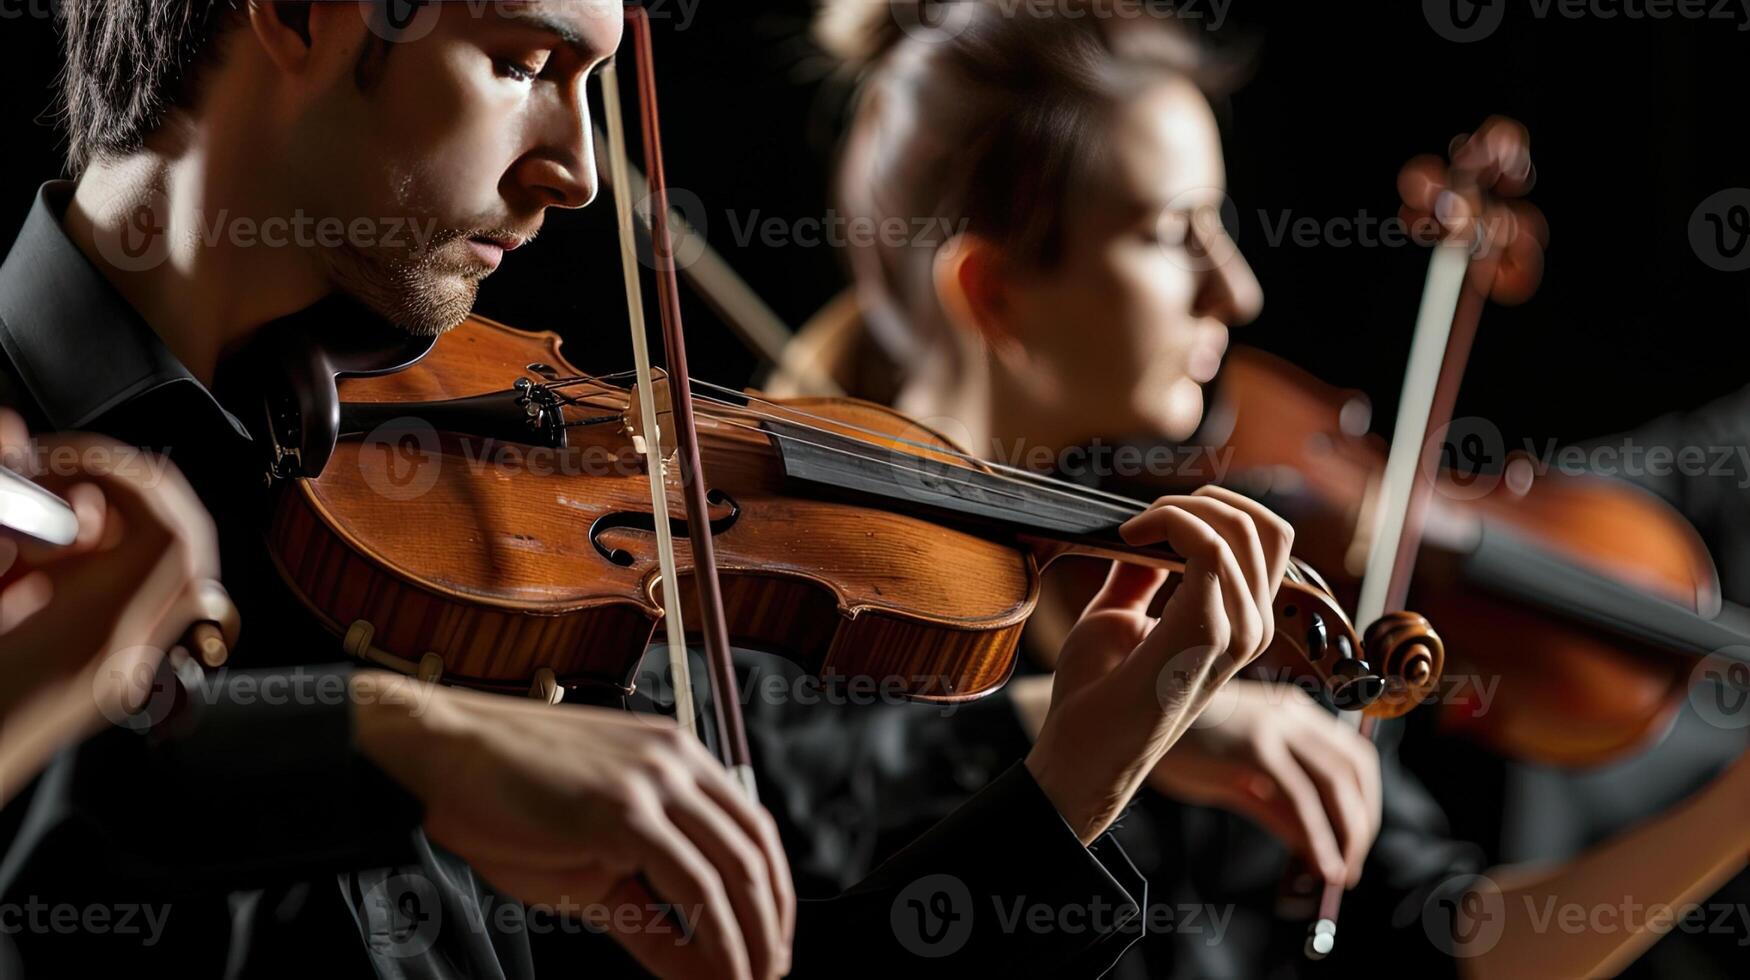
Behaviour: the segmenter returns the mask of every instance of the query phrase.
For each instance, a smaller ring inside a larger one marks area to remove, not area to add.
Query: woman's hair
[[[862,308],[877,341],[904,367],[926,354],[941,356],[945,330],[935,297],[932,268],[937,249],[956,234],[972,232],[998,245],[1007,262],[1022,268],[1050,268],[1062,257],[1066,214],[1076,191],[1103,171],[1107,125],[1126,100],[1166,78],[1187,78],[1209,94],[1225,92],[1238,74],[1237,62],[1216,58],[1194,41],[1190,32],[1144,0],[826,0],[816,24],[816,39],[861,76],[859,96],[837,174],[838,205],[874,242],[849,253]]]

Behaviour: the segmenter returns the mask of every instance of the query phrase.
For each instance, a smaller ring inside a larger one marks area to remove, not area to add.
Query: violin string
[[[747,422],[724,418],[718,418],[724,424],[829,452],[852,456],[861,459],[870,459],[848,450],[811,441],[793,435],[760,428]],[[1304,575],[1296,562],[1291,561],[1285,570],[1285,578],[1298,584],[1310,584],[1308,577]],[[946,477],[938,477],[946,482],[982,489],[987,489],[977,484]],[[1138,503],[1135,511],[1126,510],[1121,516],[1127,519],[1146,509],[1147,505]],[[888,466],[900,469],[907,469],[890,462]],[[910,472],[923,473],[922,469],[915,469]],[[1008,494],[1017,499],[1025,499],[1014,494]]]
[[[1078,504],[1104,507],[1112,514],[1123,508],[1129,517],[1147,508],[1147,503],[1096,488],[1092,488],[1047,475],[985,460],[956,448],[926,444],[786,405],[780,405],[758,396],[741,394],[723,386],[696,380],[692,383],[697,397],[706,403],[746,412],[758,418],[785,422],[809,430],[843,438],[892,456],[894,448],[848,433],[856,433],[953,458],[974,471],[1048,493]],[[555,382],[546,387],[585,385],[609,386],[600,383],[617,375],[607,375],[600,378],[582,377]],[[702,388],[749,400],[750,406],[742,406],[699,392]],[[749,407],[756,402],[782,411],[762,411]]]
[[[929,472],[921,465],[906,467],[893,461],[893,451],[877,443],[816,424],[798,422],[776,412],[755,410],[699,391],[707,389],[769,405],[786,413],[943,455],[971,465],[968,471],[998,477],[1056,494],[1073,502],[1099,507],[1115,517],[1126,520],[1148,509],[1148,504],[1132,498],[1013,467],[986,461],[956,449],[933,446],[785,405],[779,405],[761,397],[743,394],[713,383],[695,380],[692,386],[702,404],[719,406],[766,420],[786,422],[802,430],[845,439],[860,447],[880,451],[885,460],[874,454],[866,455],[733,419],[726,414],[703,413],[727,425],[828,452],[844,455],[920,475]],[[609,384],[610,380],[629,376],[629,371],[599,376],[580,376],[546,384],[549,389],[586,386],[623,395],[624,391]],[[1002,492],[976,482],[937,474],[938,480],[973,489]],[[1290,561],[1284,577],[1299,584],[1311,584],[1295,562]],[[1026,496],[1011,492],[1004,495],[1022,502]],[[576,405],[581,404],[568,396],[566,402]]]
[[[726,424],[849,456],[882,465],[894,470],[923,475],[930,473],[920,456],[905,454],[856,437],[841,434],[822,427],[800,424],[795,426],[802,430],[842,438],[860,448],[876,452],[860,453],[826,445],[732,419],[724,415],[711,416],[706,415]],[[1126,520],[1144,511],[1148,506],[1137,501],[1129,506],[1051,487],[1032,487],[1028,488],[1057,494],[1075,504],[1102,509],[1115,516]],[[965,487],[1003,494],[1018,501],[1027,500],[1025,493],[1003,490],[966,479],[935,473],[935,479]],[[1005,475],[966,467],[952,467],[981,475],[993,476],[1012,484],[1018,482]],[[699,396],[704,404],[723,404],[708,396]],[[915,461],[912,465],[901,465],[900,460]]]
[[[883,462],[873,457],[860,455],[849,450],[816,442],[785,433],[762,428],[749,423],[722,416],[710,416],[728,425],[770,437],[785,439],[798,444],[859,459]],[[1080,498],[1081,502],[1108,504],[1112,508],[1109,512],[1126,520],[1146,510],[1149,505],[1142,502],[1120,497],[1114,494],[1104,494],[1113,501],[1097,501]],[[1285,570],[1285,579],[1304,585],[1313,584],[1307,575],[1302,572],[1297,560],[1291,559]],[[950,477],[937,477],[943,481],[979,489],[988,489],[982,485]],[[889,467],[921,474],[927,472],[920,467],[909,468],[887,461]],[[726,404],[708,395],[701,395],[702,402],[709,404]],[[818,427],[802,426],[807,430],[824,432],[829,435],[838,434]],[[1018,500],[1026,499],[1012,492],[1008,495]],[[872,445],[861,440],[851,440],[859,445]],[[695,388],[700,386],[717,387],[707,383],[696,383]],[[730,404],[726,407],[739,409],[743,407]],[[865,430],[873,434],[882,435],[872,430]],[[1072,488],[1079,489],[1073,484],[1068,484]],[[826,421],[838,422],[830,418]]]
[[[859,432],[885,440],[891,440],[923,450],[951,456],[976,468],[1030,483],[1057,488],[1075,495],[1079,499],[1098,497],[1120,506],[1138,509],[1146,507],[1146,503],[1094,487],[1089,487],[1049,475],[982,458],[952,446],[938,446],[884,433],[858,425],[774,402],[760,396],[737,393],[725,387],[707,382],[695,382],[694,387],[703,387],[770,406],[777,409]]]
[[[980,471],[1043,487],[1058,488],[1053,492],[1068,493],[1079,502],[1088,502],[1090,498],[1100,498],[1117,506],[1138,510],[1147,507],[1145,503],[1097,488],[1082,485],[1048,475],[986,460],[951,446],[937,446],[878,431],[846,421],[816,414],[790,405],[782,405],[756,395],[750,395],[708,382],[693,380],[695,392],[706,389],[770,406],[782,412],[761,412],[705,395],[699,395],[711,403],[744,410],[758,417],[781,421],[842,435],[841,428],[954,458]],[[571,379],[559,384],[583,384],[625,376],[625,372],[593,379],[586,377]],[[796,422],[790,416],[828,424],[834,428]],[[887,447],[862,440],[878,449]]]

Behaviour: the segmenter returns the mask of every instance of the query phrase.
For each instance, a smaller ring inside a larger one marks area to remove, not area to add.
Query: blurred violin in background
[[[1483,305],[1520,303],[1533,295],[1541,275],[1548,226],[1534,206],[1519,198],[1536,180],[1524,127],[1498,116],[1454,143],[1451,166],[1432,156],[1415,157],[1399,173],[1403,220],[1411,229],[1441,228],[1429,292],[1444,253],[1462,255],[1464,269],[1437,378],[1425,391],[1428,419],[1401,421],[1393,442],[1416,435],[1414,482],[1384,594],[1387,608],[1410,600],[1442,622],[1455,678],[1500,678],[1499,690],[1485,712],[1457,681],[1439,707],[1442,724],[1511,757],[1554,765],[1591,766],[1633,753],[1661,735],[1682,702],[1700,660],[1717,655],[1750,664],[1750,640],[1711,620],[1722,604],[1717,572],[1697,533],[1675,510],[1641,488],[1601,477],[1543,471],[1525,454],[1487,461],[1489,434],[1451,423],[1453,406]],[[1339,594],[1349,597],[1362,587],[1385,493],[1390,445],[1369,433],[1371,409],[1364,395],[1327,386],[1298,368],[1258,351],[1235,350],[1228,359],[1195,444],[1227,456],[1230,486],[1260,498],[1297,527],[1299,547],[1333,575]],[[1406,381],[1406,405],[1414,401],[1415,377]]]

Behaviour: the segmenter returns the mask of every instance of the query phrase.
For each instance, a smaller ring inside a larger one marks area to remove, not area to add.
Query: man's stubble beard
[[[460,233],[433,240],[416,254],[380,249],[366,249],[348,245],[325,251],[329,275],[338,290],[358,301],[410,336],[436,337],[461,324],[472,311],[485,273],[455,268],[440,259],[443,246],[463,239]]]

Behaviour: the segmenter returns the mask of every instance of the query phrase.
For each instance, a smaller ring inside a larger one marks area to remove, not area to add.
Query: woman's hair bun
[[[944,13],[943,7],[974,0],[822,0],[814,27],[815,39],[826,51],[849,67],[858,69],[875,64],[910,35],[923,31],[953,14]]]

